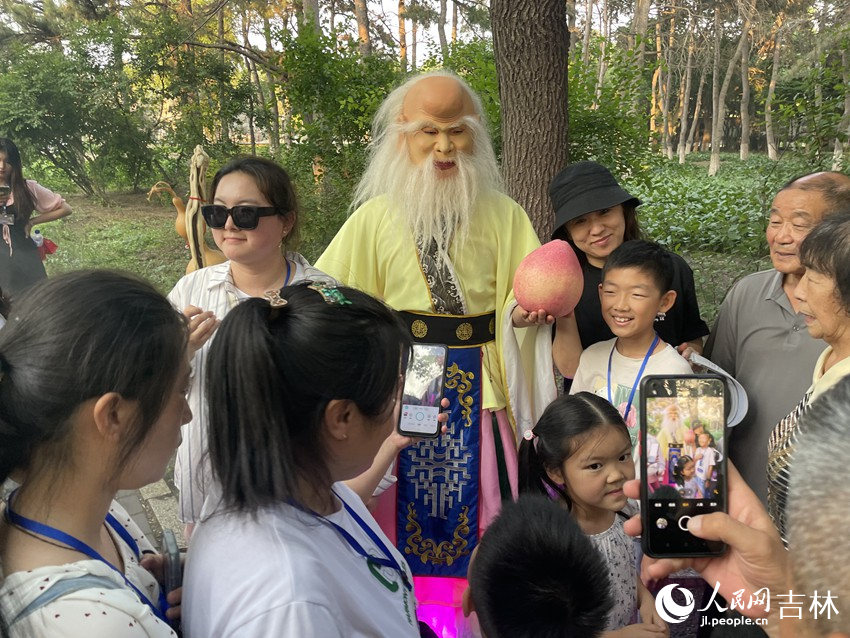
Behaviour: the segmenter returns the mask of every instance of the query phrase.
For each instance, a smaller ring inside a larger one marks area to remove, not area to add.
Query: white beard
[[[418,245],[427,247],[432,240],[436,243],[438,260],[448,257],[450,247],[460,248],[467,239],[471,223],[481,191],[481,168],[474,155],[457,154],[455,158],[456,168],[452,176],[440,176],[434,165],[434,160],[431,156],[419,165],[415,165],[405,158],[397,163],[397,167],[392,175],[387,176],[388,185],[387,196],[411,232]]]

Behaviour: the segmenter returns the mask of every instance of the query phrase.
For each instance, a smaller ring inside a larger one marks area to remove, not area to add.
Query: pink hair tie
[[[523,438],[526,440],[531,441],[535,438],[535,434],[534,434],[532,429],[531,429],[524,431]]]

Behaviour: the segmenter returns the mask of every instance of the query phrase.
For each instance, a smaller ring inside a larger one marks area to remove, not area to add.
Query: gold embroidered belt
[[[496,322],[495,311],[478,315],[441,315],[401,311],[399,314],[407,326],[414,341],[432,343],[441,343],[451,347],[472,347],[481,346],[495,339]]]

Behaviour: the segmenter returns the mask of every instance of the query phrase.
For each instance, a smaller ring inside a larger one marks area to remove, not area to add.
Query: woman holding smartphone
[[[11,296],[15,296],[28,287],[47,276],[38,249],[30,237],[33,226],[62,218],[71,214],[71,208],[63,198],[34,181],[23,179],[21,157],[16,145],[9,139],[0,137],[0,233],[0,287]]]
[[[354,289],[300,284],[269,294],[268,299],[250,299],[233,309],[223,321],[209,353],[207,378],[210,462],[221,496],[209,499],[205,516],[195,532],[187,561],[184,627],[189,638],[212,636],[420,636],[411,573],[402,555],[387,539],[356,492],[345,483],[369,469],[397,423],[402,376],[410,343],[406,330],[394,313],[380,302]]]

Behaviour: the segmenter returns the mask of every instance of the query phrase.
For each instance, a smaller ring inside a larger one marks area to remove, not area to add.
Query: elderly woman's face
[[[794,295],[799,303],[799,311],[804,315],[809,333],[815,338],[819,338],[831,345],[837,344],[841,339],[850,337],[850,317],[839,301],[835,280],[832,276],[807,268],[796,289]]]

